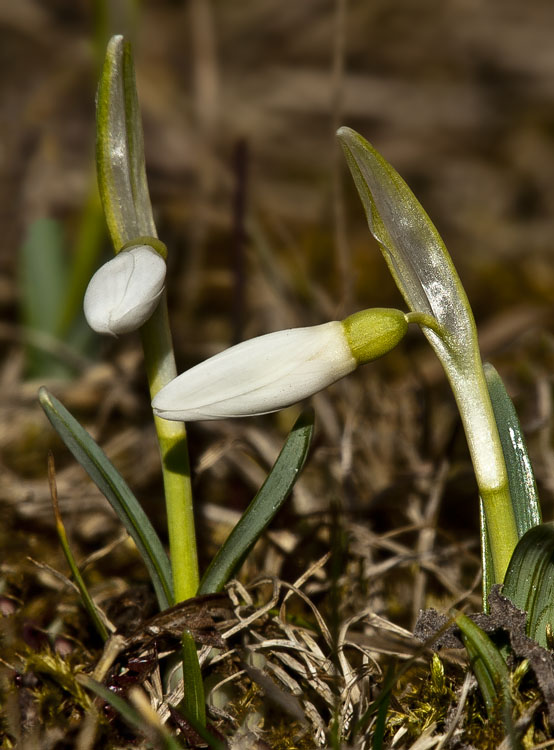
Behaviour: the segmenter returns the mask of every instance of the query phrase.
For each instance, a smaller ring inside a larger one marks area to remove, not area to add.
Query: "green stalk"
[[[449,377],[460,413],[467,439],[484,512],[488,533],[492,542],[491,551],[495,583],[502,583],[512,555],[519,538],[514,515],[506,466],[498,429],[482,368],[477,361],[473,367],[460,376]]]
[[[97,96],[97,164],[99,189],[106,219],[116,254],[129,245],[149,244],[165,258],[165,246],[158,241],[147,184],[142,127],[131,47],[121,36],[114,36],[109,42]],[[154,417],[161,458],[166,504],[171,564],[173,576],[173,597],[175,603],[194,597],[197,593],[199,578],[186,429],[184,423],[172,422]],[[151,398],[177,375],[167,309],[167,297],[164,291],[154,314],[140,329]],[[202,676],[193,637],[187,630],[183,636],[183,665],[185,688],[184,706],[186,713],[199,723],[206,724]]]
[[[175,604],[193,597],[198,593],[199,575],[186,428],[184,423],[165,420],[154,416],[161,458],[166,504],[170,554],[173,578]],[[151,398],[177,375],[169,324],[166,291],[151,318],[141,329],[141,335]],[[183,707],[187,715],[203,727],[206,723],[205,702],[202,676],[194,639],[189,630],[184,630],[182,637],[182,657],[185,692]]]
[[[186,428],[184,423],[168,421],[154,416],[161,458],[166,504],[170,554],[173,576],[175,603],[194,597],[197,592],[199,581],[198,563]],[[166,292],[165,291],[156,310],[141,330],[142,342],[151,398],[177,375],[168,317]]]

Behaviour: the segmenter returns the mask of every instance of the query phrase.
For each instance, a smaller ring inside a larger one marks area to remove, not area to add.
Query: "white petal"
[[[303,399],[324,388],[354,370],[356,362],[347,343],[342,324],[335,321],[318,326],[285,330],[252,339],[226,350],[187,371],[172,381],[157,394],[152,403],[155,413],[165,419],[189,421],[248,416],[276,411]]]
[[[91,279],[84,298],[84,310],[87,321],[92,328],[98,332],[113,335],[137,330],[147,321],[153,312],[163,291],[165,279],[166,265],[162,257],[149,246],[144,245],[122,251],[98,270]]]

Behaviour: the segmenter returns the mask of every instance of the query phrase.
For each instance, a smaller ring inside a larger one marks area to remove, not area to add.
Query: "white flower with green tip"
[[[116,256],[98,269],[91,279],[84,297],[84,311],[88,324],[97,332],[114,336],[137,330],[149,319],[156,307],[164,289],[166,270],[166,263],[159,253],[147,245],[140,245],[119,252]]]
[[[342,321],[335,321],[316,326],[278,331],[243,342],[220,353],[187,371],[162,388],[151,403],[157,416],[172,420],[194,421],[251,416],[277,411],[314,394],[355,370],[357,366],[378,358],[392,349],[405,336],[407,324],[404,314],[398,310],[370,309],[355,314]]]

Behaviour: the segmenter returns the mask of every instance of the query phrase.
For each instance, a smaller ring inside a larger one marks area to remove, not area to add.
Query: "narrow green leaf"
[[[77,564],[70,545],[59,507],[53,455],[50,453],[48,459],[48,472],[52,504],[55,520],[57,535],[75,583],[80,593],[83,605],[88,613],[97,631],[104,642],[108,639],[109,635],[105,624],[90,594]]]
[[[189,630],[185,630],[182,637],[182,655],[183,673],[185,692],[181,706],[184,713],[194,721],[195,725],[206,726],[206,718],[205,695],[200,664],[199,663],[195,640]]]
[[[511,726],[511,710],[510,673],[502,655],[488,636],[471,620],[462,613],[455,616],[455,623],[461,632],[463,642],[469,657],[471,665],[483,696],[489,718],[494,718],[499,715],[504,719],[508,733],[514,730]]]
[[[489,610],[488,598],[492,586],[495,582],[494,577],[494,569],[491,545],[489,537],[482,498],[479,496],[479,511],[480,533],[481,548],[482,568],[482,603],[484,612],[488,614]]]
[[[499,433],[508,474],[512,504],[519,538],[523,536],[529,529],[541,523],[541,511],[537,488],[523,433],[513,404],[498,373],[490,363],[484,363],[484,370],[487,384]]]
[[[378,700],[374,702],[370,708],[377,703],[377,714],[372,741],[372,750],[383,750],[384,746],[386,727],[386,721],[392,695],[392,689],[394,685],[393,672],[393,666],[391,663],[388,668],[388,673],[385,678],[385,686],[390,679],[390,686],[382,692]]]
[[[168,557],[155,531],[139,503],[122,477],[92,438],[52,394],[42,386],[39,391],[39,401],[48,418],[67,447],[105,496],[135,542],[149,572],[161,610],[168,608],[173,602],[172,576]]]
[[[314,421],[313,410],[309,409],[302,413],[293,427],[276,461],[264,483],[225,542],[211,562],[201,581],[198,593],[202,594],[220,592],[225,584],[235,572],[257,540],[285,501],[299,476],[307,455],[313,433]]]
[[[528,636],[545,648],[552,648],[551,635],[554,624],[554,523],[544,523],[527,531],[517,545],[509,565],[504,582],[502,593],[507,597],[520,609],[527,613],[527,622],[526,627]]]
[[[39,338],[41,333],[53,339],[57,336],[59,323],[64,304],[67,274],[67,259],[65,255],[65,243],[62,228],[59,222],[52,219],[45,218],[37,220],[30,225],[19,255],[19,267],[21,298],[21,314],[22,320],[29,333],[29,340],[33,341],[33,334]],[[30,343],[27,348],[27,374],[32,377],[47,376],[51,377],[68,376],[73,372],[55,354],[47,351],[45,347],[37,348]]]
[[[109,41],[97,96],[97,165],[99,189],[108,226],[116,253],[126,243],[140,236],[157,237],[148,190],[145,167],[142,126],[137,94],[133,62],[130,45],[120,36],[115,36]]]

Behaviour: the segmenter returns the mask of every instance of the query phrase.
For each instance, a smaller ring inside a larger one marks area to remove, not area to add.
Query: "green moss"
[[[438,729],[443,728],[448,711],[455,700],[455,687],[451,678],[446,675],[444,666],[438,655],[434,653],[429,666],[429,672],[420,670],[416,672],[409,673],[404,690],[396,705],[401,705],[403,710],[397,709],[390,711],[388,721],[388,726],[391,736],[401,727],[405,727],[410,738],[417,738],[435,723]]]

